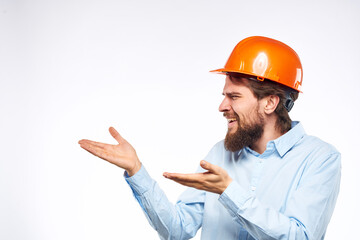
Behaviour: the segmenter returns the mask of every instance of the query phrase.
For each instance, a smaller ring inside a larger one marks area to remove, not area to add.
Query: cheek
[[[245,123],[250,123],[254,121],[258,118],[258,109],[259,109],[257,104],[251,107],[241,108],[233,109],[235,113],[239,116],[240,120],[239,124],[241,125]]]
[[[246,98],[247,99],[243,98],[245,99],[240,99],[232,104],[232,108],[235,113],[238,114],[241,119],[245,118],[246,119],[251,118],[255,115],[257,115],[259,108],[259,103],[257,99],[255,98],[250,98],[252,99]]]
[[[242,119],[247,117],[251,115],[252,115],[252,111],[254,111],[250,108],[246,108],[248,107],[244,108],[243,106],[243,108],[239,108],[239,107],[237,108],[233,108],[234,113],[235,113]]]

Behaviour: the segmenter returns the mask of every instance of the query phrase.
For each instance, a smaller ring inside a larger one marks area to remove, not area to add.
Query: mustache
[[[234,112],[233,114],[226,112],[224,112],[223,115],[224,117],[231,118],[236,118],[238,121],[240,118],[238,114]]]

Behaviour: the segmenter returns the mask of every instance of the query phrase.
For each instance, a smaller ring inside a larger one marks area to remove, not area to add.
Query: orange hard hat
[[[254,36],[243,39],[236,45],[224,67],[216,70],[210,71],[224,74],[231,73],[240,73],[257,77],[258,80],[262,81],[266,79],[277,82],[300,92],[300,88],[302,84],[303,71],[300,60],[296,52],[291,48],[282,42],[269,38],[258,36]]]

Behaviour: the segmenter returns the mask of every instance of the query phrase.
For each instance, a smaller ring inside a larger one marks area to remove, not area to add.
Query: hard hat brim
[[[278,81],[273,79],[264,77],[260,77],[260,80],[259,77],[260,76],[257,76],[252,73],[244,71],[235,70],[223,68],[219,68],[221,69],[210,70],[209,72],[214,73],[225,75],[227,75],[229,73],[237,73],[246,75],[255,77],[256,79],[263,81],[265,79],[272,80],[270,81],[278,82]],[[285,84],[281,84],[295,90],[301,93],[303,92],[300,90],[300,86],[295,88],[292,86],[290,86]]]
[[[228,69],[224,68],[220,68],[220,69],[211,70],[208,72],[215,73],[226,75],[228,73],[236,73],[252,76],[257,77],[257,76],[250,72],[243,71],[237,70]]]

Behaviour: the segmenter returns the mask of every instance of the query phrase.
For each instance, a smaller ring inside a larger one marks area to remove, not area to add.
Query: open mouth
[[[231,118],[227,119],[227,120],[229,124],[235,122],[236,120],[236,118]]]
[[[228,123],[228,128],[234,128],[236,125],[237,119],[235,118],[229,118],[227,119]]]

